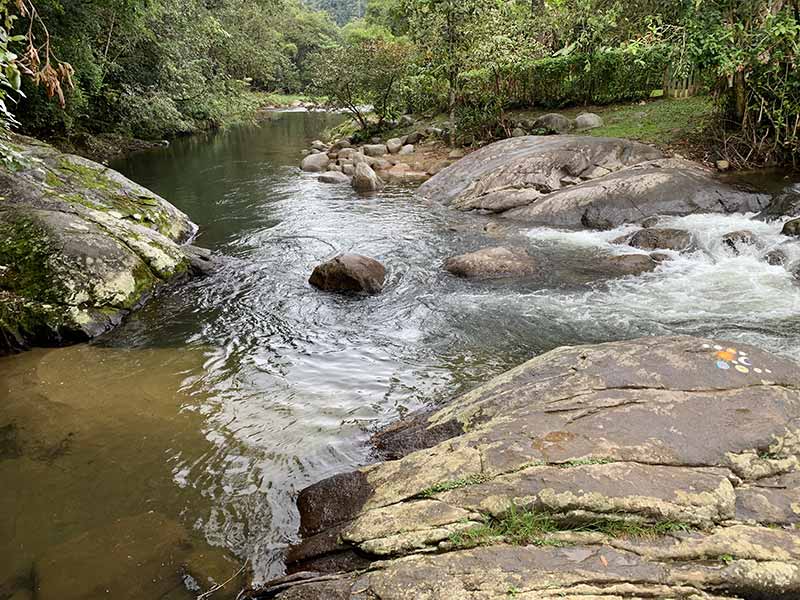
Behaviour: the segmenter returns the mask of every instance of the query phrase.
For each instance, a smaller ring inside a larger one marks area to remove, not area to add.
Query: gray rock
[[[684,215],[696,213],[721,213],[756,212],[762,209],[769,200],[768,196],[739,190],[717,180],[705,169],[689,161],[674,159],[662,159],[641,164],[615,172],[599,179],[554,192],[532,205],[509,211],[505,216],[527,222],[545,225],[605,229],[636,222],[653,215]]]
[[[345,164],[343,165],[342,166],[342,171],[345,175],[352,176],[354,175],[355,171],[355,165],[351,164]]]
[[[448,259],[445,264],[446,270],[455,275],[466,278],[491,278],[528,276],[537,272],[537,262],[523,249],[499,247],[492,248],[486,248],[467,254]]]
[[[624,342],[561,348],[534,359],[442,406],[409,415],[374,437],[396,458],[321,482],[300,493],[302,543],[290,551],[290,572],[306,572],[278,582],[267,596],[282,599],[345,598],[506,598],[515,589],[527,598],[691,598],[707,600],[799,597],[800,530],[796,491],[800,476],[796,423],[800,420],[800,371],[797,364],[754,348],[714,339],[652,337]],[[370,562],[343,569],[335,559],[350,554]]]
[[[319,140],[315,140],[314,142],[313,140],[311,147],[315,150],[322,152],[327,152],[328,148],[328,145],[323,142]]]
[[[376,260],[365,256],[350,254],[343,254],[316,267],[308,281],[312,285],[326,291],[377,293],[382,290],[385,282],[386,271],[382,264]]]
[[[382,144],[370,144],[366,145],[362,148],[364,155],[372,157],[379,157],[383,156],[388,153],[387,145]]]
[[[594,113],[580,113],[575,120],[575,129],[579,131],[583,131],[603,127],[604,125],[603,119],[598,115]]]
[[[371,138],[370,141],[372,145],[378,145],[382,144],[382,138],[378,136],[375,136]]]
[[[318,180],[322,183],[333,184],[346,184],[350,183],[350,177],[342,172],[334,171],[330,171],[319,176]]]
[[[345,160],[352,159],[353,155],[357,153],[355,149],[348,147],[341,149],[338,154],[338,158],[341,162],[341,160]]]
[[[410,115],[402,115],[399,120],[399,126],[404,127],[409,127],[413,126],[416,122],[414,118]]]
[[[779,249],[773,249],[764,256],[764,260],[770,265],[775,266],[782,266],[786,265],[789,261],[787,254],[783,250]]]
[[[533,124],[533,129],[542,130],[560,134],[570,132],[574,127],[574,123],[566,117],[557,113],[550,113],[541,116],[536,119]]]
[[[319,153],[310,154],[304,158],[301,164],[301,170],[309,172],[318,172],[325,171],[330,163],[330,158],[324,153],[319,152]]]
[[[525,136],[526,134],[525,130],[521,128],[517,127],[518,128],[514,128],[511,134],[511,137],[516,138]]]
[[[412,145],[419,143],[426,136],[421,132],[417,131],[411,133],[406,136],[405,144],[407,145],[411,144]]]
[[[371,192],[379,190],[383,188],[384,184],[381,179],[369,165],[364,162],[359,162],[355,167],[352,181],[352,185],[355,190],[362,192]]]
[[[403,146],[403,141],[399,138],[392,138],[387,141],[386,146],[390,154],[396,154],[400,151]]]
[[[412,144],[405,144],[400,150],[398,154],[401,155],[406,155],[413,154],[415,151],[415,146]]]
[[[796,237],[800,236],[800,218],[796,218],[786,222],[782,229],[782,234],[787,236]]]
[[[181,246],[197,231],[185,214],[152,192],[104,166],[80,157],[60,153],[50,146],[29,138],[14,136],[13,141],[21,156],[14,168],[0,167],[0,194],[3,198],[0,216],[0,274],[0,354],[33,345],[52,345],[86,340],[110,329],[141,304],[161,285],[191,273],[191,260]]]
[[[444,134],[444,130],[441,128],[432,126],[425,129],[425,133],[430,136],[436,137],[440,137]]]
[[[691,234],[684,230],[664,228],[650,228],[638,231],[613,241],[613,243],[629,245],[633,247],[645,250],[653,250],[664,249],[682,252],[691,250],[694,246],[694,241]]]
[[[723,243],[735,254],[739,255],[744,248],[748,246],[755,246],[759,243],[757,238],[753,232],[749,230],[741,230],[725,234],[722,238]]]
[[[455,160],[459,160],[466,156],[466,151],[460,148],[456,148],[448,153],[448,159]]]
[[[567,176],[590,179],[642,162],[663,157],[661,152],[646,145],[624,140],[583,136],[528,136],[503,140],[473,152],[463,159],[440,172],[420,188],[419,193],[427,198],[439,201],[462,210],[479,209],[500,212],[536,201],[544,195],[561,189],[565,185],[562,180]]]

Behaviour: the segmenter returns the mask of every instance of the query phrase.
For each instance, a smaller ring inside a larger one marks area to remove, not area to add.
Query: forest
[[[459,140],[471,142],[507,136],[506,110],[523,107],[558,107],[638,101],[649,98],[667,77],[696,79],[715,100],[714,120],[708,132],[737,164],[796,163],[800,122],[800,80],[796,67],[800,28],[799,0],[368,0],[306,0],[91,0],[75,4],[51,0],[5,0],[3,37],[6,105],[22,132],[48,138],[107,132],[143,139],[159,139],[222,126],[253,114],[267,93],[308,94],[350,111],[363,128],[378,127],[404,113],[447,113]],[[373,107],[372,123],[362,115],[362,106]]]

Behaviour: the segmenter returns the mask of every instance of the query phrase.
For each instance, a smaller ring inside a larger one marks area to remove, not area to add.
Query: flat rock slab
[[[664,157],[660,151],[640,143],[620,139],[565,135],[561,136],[527,136],[503,140],[477,150],[434,176],[419,189],[420,195],[462,210],[480,209],[498,212],[529,204],[542,196],[582,180],[590,180],[639,163]]]
[[[674,159],[663,159],[642,163],[599,178],[556,191],[525,206],[508,211],[504,216],[529,223],[561,227],[582,227],[596,229],[609,229],[628,223],[636,223],[657,215],[669,215],[680,216],[698,213],[717,213],[758,212],[768,204],[770,196],[737,189],[717,180],[711,172],[690,161]]]
[[[484,278],[519,277],[533,275],[537,270],[537,262],[524,249],[499,247],[486,248],[470,253],[450,258],[445,263],[446,270],[455,275],[466,278]]]
[[[671,337],[562,348],[538,357],[435,410],[411,415],[375,437],[385,454],[398,458],[315,484],[299,495],[304,540],[291,551],[290,571],[311,571],[253,593],[255,597],[300,598],[591,598],[800,598],[800,499],[800,366],[757,349],[711,339]],[[547,528],[512,529],[521,517],[547,522]],[[330,557],[359,557],[359,566],[351,567]],[[334,490],[345,490],[350,501],[343,504]]]

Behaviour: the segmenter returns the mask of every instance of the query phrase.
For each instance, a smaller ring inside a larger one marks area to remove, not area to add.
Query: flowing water
[[[560,345],[672,333],[706,335],[752,343],[792,357],[800,351],[800,288],[785,267],[766,265],[762,256],[788,240],[778,234],[782,224],[754,221],[745,216],[696,216],[671,219],[669,225],[694,231],[699,251],[665,263],[651,274],[603,282],[592,268],[592,256],[635,251],[609,243],[627,229],[604,232],[568,232],[537,228],[485,234],[486,217],[459,214],[415,197],[411,189],[393,186],[374,196],[359,196],[346,186],[324,185],[296,168],[302,150],[334,117],[311,113],[280,113],[262,125],[177,142],[168,148],[135,156],[112,166],[175,203],[201,226],[197,243],[225,256],[223,268],[211,277],[162,292],[118,329],[92,344],[54,350],[38,350],[0,360],[0,598],[59,598],[193,598],[192,582],[212,575],[218,581],[238,570],[230,555],[249,562],[259,580],[282,573],[282,552],[298,528],[293,498],[304,485],[371,460],[365,443],[371,432],[408,411],[451,396],[529,358]],[[499,243],[526,244],[543,263],[543,276],[526,282],[458,280],[440,268],[447,256]],[[375,256],[388,266],[386,291],[374,297],[339,296],[316,291],[306,283],[313,266],[343,250]],[[721,234],[742,229],[754,230],[761,243],[734,256],[720,241]]]

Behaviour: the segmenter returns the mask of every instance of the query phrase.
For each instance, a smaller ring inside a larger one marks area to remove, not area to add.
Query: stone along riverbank
[[[560,349],[538,357],[436,410],[413,414],[379,433],[371,441],[379,454],[394,459],[330,478],[303,490],[298,499],[303,541],[288,552],[290,575],[250,594],[252,598],[304,599],[436,599],[545,598],[794,599],[800,597],[800,371],[797,364],[752,348],[710,339],[656,338]]]

